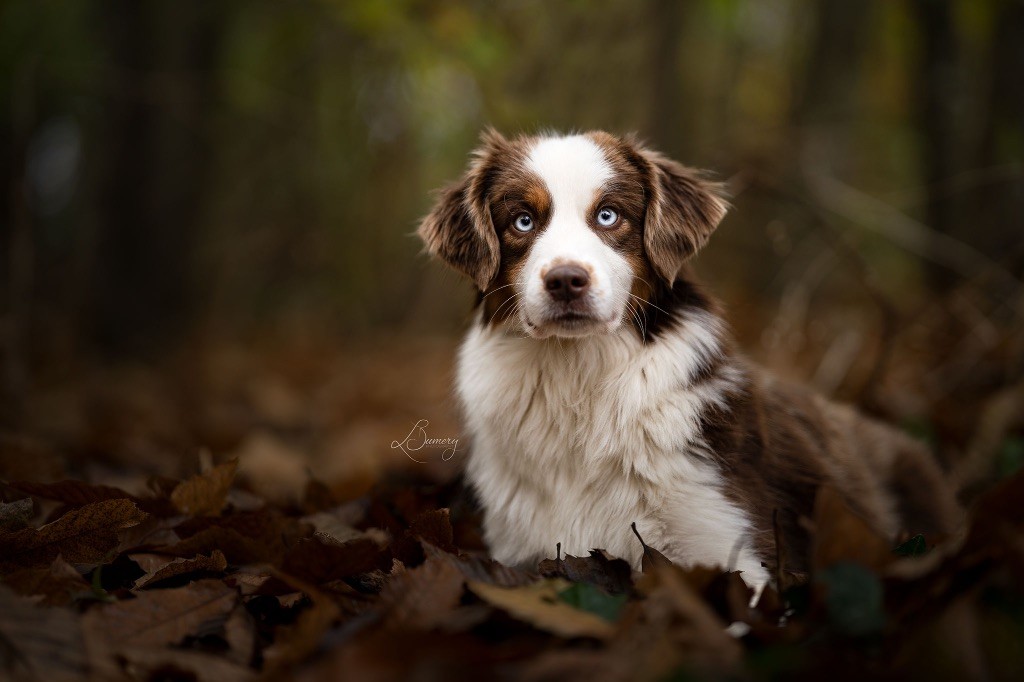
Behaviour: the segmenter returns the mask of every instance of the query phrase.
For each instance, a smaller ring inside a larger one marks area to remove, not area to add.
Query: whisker
[[[484,295],[481,299],[482,301],[492,294],[505,288],[513,286],[514,282],[509,284],[503,285],[492,290]]]
[[[511,297],[502,302],[491,316],[488,322],[489,325],[498,314],[504,306],[510,303],[510,302],[514,303],[519,295],[518,293],[514,293]]]
[[[636,299],[641,302],[667,315],[671,315],[672,314],[658,306],[654,304],[650,301],[637,296],[629,292],[629,296]]]

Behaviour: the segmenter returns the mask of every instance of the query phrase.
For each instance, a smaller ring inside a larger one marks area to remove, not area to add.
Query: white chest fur
[[[750,522],[743,510],[723,495],[721,473],[700,435],[700,415],[719,400],[729,383],[742,379],[736,370],[727,367],[718,378],[692,386],[690,382],[704,359],[719,350],[715,319],[699,313],[656,342],[644,345],[630,327],[611,334],[573,339],[531,339],[499,327],[474,325],[460,350],[457,389],[473,444],[467,475],[485,510],[485,536],[496,559],[509,564],[528,564],[553,555],[558,541],[566,553],[585,556],[590,548],[602,548],[639,566],[642,547],[629,528],[634,521],[646,541],[682,565],[715,565],[742,570],[748,582],[761,583],[768,577],[749,547]]]

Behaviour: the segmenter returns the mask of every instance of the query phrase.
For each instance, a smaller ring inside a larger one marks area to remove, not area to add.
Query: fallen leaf
[[[128,556],[148,573],[135,581],[134,589],[143,589],[169,579],[199,572],[219,572],[225,570],[227,563],[225,556],[220,550],[213,550],[209,556],[200,554],[194,557],[169,559],[163,555],[145,554],[141,555],[137,554]]]
[[[633,586],[631,565],[626,561],[612,556],[600,549],[592,549],[588,557],[576,557],[568,554],[564,559],[547,559],[541,562],[539,568],[540,573],[546,577],[561,577],[573,582],[583,582],[598,586],[611,593],[619,593],[631,590]]]
[[[178,644],[187,636],[195,634],[206,622],[225,617],[233,609],[238,600],[237,592],[218,580],[202,580],[184,587],[140,592],[136,598],[94,608],[85,614],[83,624],[88,637],[100,640],[112,651],[125,651],[140,647],[165,646]]]
[[[4,533],[19,530],[25,528],[28,524],[32,517],[34,512],[34,503],[30,498],[26,498],[8,503],[0,503],[0,533]]]
[[[41,606],[65,606],[73,602],[76,596],[89,592],[91,587],[73,566],[64,561],[62,557],[57,557],[48,568],[31,568],[15,571],[5,576],[3,582],[21,595],[43,597],[37,603]]]
[[[319,584],[376,570],[390,568],[392,561],[390,551],[369,537],[360,537],[341,544],[326,542],[319,538],[314,537],[301,540],[287,552],[283,560],[282,569],[285,573],[315,584]]]
[[[238,460],[234,459],[209,469],[210,470],[192,477],[178,484],[171,494],[170,498],[175,507],[182,513],[194,516],[214,516],[219,515],[225,503],[238,466]]]
[[[418,566],[397,571],[382,589],[378,602],[386,625],[393,628],[410,628],[420,630],[430,630],[443,627],[450,622],[452,612],[458,607],[465,589],[465,579],[455,562],[448,561],[441,556],[432,556]]]
[[[614,632],[614,626],[599,616],[573,607],[558,598],[558,593],[569,587],[569,583],[559,579],[547,579],[528,586],[507,588],[474,581],[467,584],[471,591],[486,602],[539,629],[564,637],[592,637],[598,639],[608,639]]]
[[[0,584],[0,678],[15,680],[51,680],[57,682],[86,679],[89,671],[80,624],[74,613],[56,608],[39,608],[35,600],[19,596]]]
[[[207,554],[217,549],[222,551],[231,564],[260,563],[279,563],[288,549],[301,539],[312,534],[313,528],[270,508],[265,508],[256,511],[232,514],[221,517],[205,517],[187,520],[175,527],[175,533],[182,538],[179,542],[158,547],[155,551],[185,557]]]
[[[82,481],[72,480],[63,480],[52,483],[41,483],[29,481],[14,481],[7,484],[12,487],[35,497],[57,501],[73,507],[78,507],[101,501],[115,499],[134,499],[133,495],[119,488],[110,486],[90,484]]]
[[[0,535],[0,572],[8,572],[17,568],[47,566],[60,554],[70,563],[98,563],[119,545],[118,531],[141,523],[148,517],[131,501],[124,498],[98,502],[75,509],[53,522],[36,529],[25,529],[11,533]]]
[[[320,646],[320,641],[323,635],[339,616],[339,608],[325,597],[318,596],[309,607],[301,612],[293,625],[278,629],[274,643],[263,652],[265,667],[268,672],[272,674],[307,657]]]
[[[639,580],[638,589],[648,596],[636,606],[641,623],[620,630],[620,640],[629,648],[637,647],[647,637],[669,645],[660,649],[658,665],[675,659],[677,665],[689,660],[699,667],[720,671],[733,669],[740,661],[742,649],[739,643],[726,633],[726,624],[691,585],[684,569],[674,565],[657,563]],[[665,633],[667,640],[661,640],[661,633]],[[647,665],[654,665],[655,661],[649,661]],[[666,675],[662,670],[658,677]]]
[[[535,572],[516,567],[507,566],[487,557],[476,554],[461,554],[457,556],[434,547],[428,543],[423,543],[423,549],[428,560],[434,559],[449,564],[461,573],[466,580],[472,580],[507,587],[516,587],[535,583],[540,576]]]
[[[558,598],[571,606],[597,615],[610,622],[615,622],[621,613],[627,598],[625,594],[612,595],[600,588],[588,583],[575,583],[558,593]]]
[[[210,527],[176,543],[156,547],[155,551],[176,556],[187,557],[221,551],[231,564],[265,563],[277,563],[283,554],[285,548],[277,546],[268,546],[256,538],[244,536],[233,528]]]
[[[224,623],[224,639],[228,647],[228,658],[239,665],[250,666],[253,662],[257,646],[255,628],[252,617],[242,605],[237,605]]]
[[[635,522],[631,524],[631,528],[642,546],[643,552],[641,562],[641,569],[644,574],[654,571],[656,567],[664,567],[673,565],[671,561],[662,553],[658,550],[646,544],[638,531]]]
[[[914,557],[924,555],[928,550],[927,542],[923,534],[917,534],[899,545],[892,551],[899,556],[906,557]]]
[[[322,636],[338,618],[340,611],[336,604],[323,592],[316,587],[294,576],[269,568],[272,579],[286,584],[298,591],[287,600],[280,598],[275,602],[291,611],[295,602],[301,604],[308,599],[308,606],[295,607],[301,610],[293,624],[276,630],[274,636],[274,644],[263,651],[265,670],[271,673],[277,672],[308,656],[319,647]]]
[[[378,682],[406,680],[488,680],[549,679],[553,678],[522,678],[509,674],[508,663],[528,658],[537,652],[518,642],[503,643],[499,648],[467,633],[427,632],[412,630],[397,630],[377,629],[363,632],[295,670],[289,672],[288,679],[298,682],[324,682],[341,680],[356,682]]]
[[[450,514],[447,508],[422,512],[414,517],[400,539],[393,543],[392,550],[396,558],[409,566],[414,566],[423,562],[426,557],[421,543],[426,542],[441,550],[455,553],[459,553],[453,542],[453,531],[450,521]]]
[[[327,536],[337,543],[342,543],[355,538],[363,536],[364,532],[354,527],[362,515],[362,511],[357,505],[345,505],[318,512],[303,517],[302,521],[311,525],[315,528],[317,534],[322,534]]]
[[[185,680],[199,682],[247,682],[256,678],[255,671],[219,656],[190,650],[147,647],[139,647],[119,652],[117,659],[119,677],[126,679],[153,680]],[[113,675],[116,669],[111,667],[109,671]]]

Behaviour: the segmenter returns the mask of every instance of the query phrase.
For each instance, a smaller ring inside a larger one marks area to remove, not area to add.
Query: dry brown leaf
[[[265,668],[270,673],[276,672],[307,657],[320,646],[320,641],[323,635],[339,617],[340,609],[327,595],[316,587],[300,579],[273,569],[269,569],[274,579],[284,583],[299,591],[294,595],[295,599],[301,599],[304,594],[311,603],[309,607],[304,609],[291,626],[280,628],[276,631],[274,644],[263,651]]]
[[[125,499],[100,501],[73,510],[53,522],[36,529],[25,529],[0,536],[0,572],[8,572],[20,568],[47,566],[60,554],[70,563],[96,563],[104,560],[119,544],[118,531],[134,526],[148,518],[132,501]]]
[[[339,608],[326,597],[317,597],[310,607],[302,611],[292,626],[277,629],[274,644],[264,651],[264,662],[268,672],[279,671],[291,664],[303,660],[319,647],[321,638],[339,616]]]
[[[639,582],[638,588],[648,596],[636,608],[640,610],[641,621],[648,625],[621,629],[621,639],[630,642],[627,648],[632,648],[645,638],[653,639],[664,632],[669,638],[671,654],[680,661],[689,660],[700,666],[715,670],[729,670],[738,665],[742,654],[742,646],[725,631],[726,624],[702,598],[690,583],[686,571],[675,565],[656,564]]]
[[[234,607],[238,600],[237,592],[218,580],[203,580],[181,588],[145,591],[138,594],[137,598],[95,608],[85,614],[83,625],[88,637],[100,640],[108,650],[123,651],[141,647],[166,646],[180,643],[186,636],[195,634],[204,623],[226,616]]]
[[[453,542],[453,531],[450,521],[450,514],[447,508],[424,511],[415,516],[398,540],[391,545],[395,558],[410,566],[418,565],[424,561],[426,557],[422,543],[428,543],[439,549],[454,553],[459,553]]]
[[[604,639],[611,637],[615,630],[613,625],[595,614],[575,608],[558,599],[558,593],[571,585],[567,581],[559,579],[547,579],[530,586],[507,588],[474,581],[467,584],[470,590],[486,602],[539,629],[564,637],[589,637]]]
[[[148,573],[135,581],[134,589],[143,589],[165,580],[176,577],[198,572],[219,572],[224,570],[227,566],[226,558],[220,550],[213,550],[209,556],[200,554],[194,557],[169,559],[165,556],[152,554],[134,554],[128,556]]]
[[[392,561],[390,551],[370,538],[366,537],[357,538],[341,544],[329,543],[315,537],[301,540],[285,554],[282,568],[285,573],[315,584],[320,584],[377,570],[384,570],[390,568]]]
[[[224,639],[228,646],[227,658],[240,665],[247,666],[252,664],[256,650],[256,634],[253,619],[243,605],[237,605],[224,623]]]
[[[7,484],[18,490],[40,498],[58,501],[70,506],[77,507],[101,501],[113,499],[135,499],[133,495],[119,488],[102,485],[96,485],[76,480],[64,480],[51,483],[42,483],[30,481],[15,481]]]
[[[635,522],[630,525],[633,532],[642,546],[643,550],[641,561],[641,569],[644,574],[650,573],[660,567],[666,567],[673,566],[672,562],[662,553],[658,550],[646,544],[638,531]]]
[[[381,591],[379,605],[384,614],[384,620],[387,625],[397,628],[428,630],[442,627],[450,618],[452,611],[457,608],[464,592],[465,578],[455,563],[440,556],[435,556],[416,567],[406,570],[397,571]]]
[[[183,649],[173,649],[149,647],[138,647],[118,653],[118,662],[121,668],[119,677],[126,679],[151,680],[193,680],[197,682],[247,682],[256,678],[256,674],[250,669],[220,656]],[[116,675],[115,669],[112,665],[106,672],[108,676]]]
[[[231,564],[262,563],[279,563],[288,549],[300,539],[311,535],[314,530],[310,526],[289,518],[271,509],[262,509],[253,512],[235,513],[221,517],[207,517],[186,520],[175,528],[177,535],[183,539],[179,542],[156,548],[158,552],[184,557],[207,554],[217,549],[221,550]]]
[[[363,632],[294,671],[289,671],[288,679],[298,682],[379,682],[409,680],[508,680],[529,679],[507,674],[508,660],[522,659],[533,654],[532,650],[515,642],[504,643],[499,647],[487,644],[479,638],[467,634],[375,629]]]
[[[171,494],[171,501],[180,512],[194,516],[214,516],[219,515],[225,503],[238,466],[238,460],[234,459],[209,469],[210,470],[192,477],[178,484]]]
[[[30,498],[26,498],[8,503],[0,503],[0,533],[10,532],[23,529],[27,526],[33,515],[34,511],[34,503]]]
[[[520,568],[507,566],[485,556],[464,554],[457,556],[434,547],[428,543],[423,543],[423,549],[428,560],[433,559],[448,563],[457,569],[466,580],[473,580],[506,587],[516,587],[535,583],[540,577],[536,572],[528,571]]]
[[[79,620],[74,613],[62,609],[39,608],[35,600],[16,595],[0,584],[0,679],[51,681],[78,680],[87,678],[88,667]]]
[[[303,517],[302,521],[311,525],[315,528],[317,534],[325,535],[337,543],[343,543],[355,538],[363,536],[364,532],[357,529],[355,527],[362,515],[361,509],[353,505],[348,505],[333,508],[328,510],[317,512]]]
[[[593,549],[588,557],[576,557],[568,554],[564,559],[547,559],[541,562],[539,568],[540,573],[546,577],[561,577],[573,582],[583,582],[595,585],[613,594],[627,591],[632,588],[632,568],[627,561],[612,556],[603,550]]]
[[[64,561],[62,557],[57,557],[48,568],[32,568],[15,571],[5,576],[3,582],[21,595],[43,597],[37,603],[41,606],[65,606],[71,603],[76,596],[90,591],[90,586],[73,566]]]

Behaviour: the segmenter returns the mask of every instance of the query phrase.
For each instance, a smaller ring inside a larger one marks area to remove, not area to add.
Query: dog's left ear
[[[699,171],[689,168],[649,150],[640,150],[647,163],[649,174],[649,195],[644,230],[644,247],[655,271],[671,285],[685,262],[704,246],[728,210],[723,185],[705,179]]]

